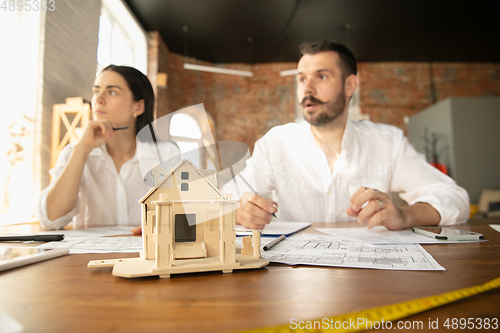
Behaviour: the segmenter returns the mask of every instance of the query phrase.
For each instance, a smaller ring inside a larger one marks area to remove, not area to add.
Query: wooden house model
[[[142,227],[143,249],[140,258],[133,258],[109,260],[97,260],[89,262],[88,267],[113,266],[113,275],[124,277],[159,276],[166,279],[172,274],[221,270],[226,274],[235,269],[258,268],[268,265],[269,261],[260,257],[260,231],[253,231],[251,237],[244,240],[244,247],[240,253],[236,253],[235,211],[238,200],[231,200],[231,194],[222,194],[216,186],[215,172],[208,170],[199,170],[188,160],[183,160],[168,173],[157,165],[151,171],[155,186],[138,202],[142,205]]]

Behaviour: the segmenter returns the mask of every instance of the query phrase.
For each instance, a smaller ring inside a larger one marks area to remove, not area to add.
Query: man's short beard
[[[315,117],[310,117],[309,119],[305,116],[306,120],[309,124],[313,126],[317,126],[321,127],[329,124],[342,115],[346,106],[346,97],[344,93],[344,88],[342,88],[336,97],[333,104],[327,103],[323,103],[326,109],[319,114]]]

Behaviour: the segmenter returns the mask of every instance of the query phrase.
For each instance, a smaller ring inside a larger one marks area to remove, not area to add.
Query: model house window
[[[189,172],[181,172],[181,179],[184,180],[188,180],[189,178]]]
[[[98,56],[98,64],[97,73],[109,64],[130,66],[136,68],[145,74],[147,73],[147,45],[145,32],[123,2],[119,0],[103,0],[102,4],[99,28]]]
[[[175,214],[175,242],[196,242],[196,214]]]
[[[189,191],[189,184],[187,183],[182,183],[181,186],[181,191]]]

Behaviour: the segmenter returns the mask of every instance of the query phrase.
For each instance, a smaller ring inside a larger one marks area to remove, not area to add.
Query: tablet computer
[[[68,254],[69,254],[69,249],[42,249],[34,247],[16,247],[0,246],[0,271],[4,271],[10,269],[53,258]]]

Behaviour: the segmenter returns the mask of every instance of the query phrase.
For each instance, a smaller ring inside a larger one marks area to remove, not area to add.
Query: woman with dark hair
[[[96,78],[93,89],[92,106],[93,120],[89,122],[79,141],[65,147],[58,158],[55,168],[49,171],[53,180],[41,194],[38,205],[38,216],[43,227],[50,229],[60,229],[73,220],[75,228],[84,228],[92,226],[126,225],[140,226],[140,206],[137,201],[151,189],[143,183],[145,174],[141,174],[137,152],[136,136],[143,127],[151,123],[154,117],[154,94],[151,84],[146,76],[133,67],[109,65]],[[161,144],[162,157],[174,157],[180,155],[178,147],[171,142]],[[151,166],[159,161],[152,155]]]

